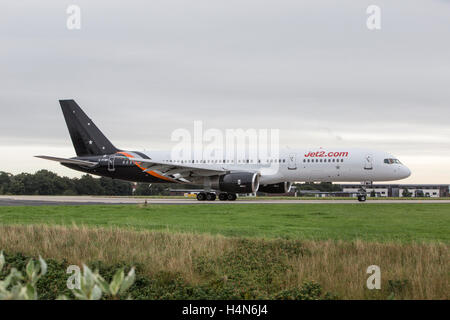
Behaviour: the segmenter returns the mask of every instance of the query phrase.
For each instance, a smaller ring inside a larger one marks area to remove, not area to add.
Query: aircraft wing
[[[189,177],[193,177],[221,175],[225,174],[229,171],[216,164],[206,166],[202,164],[182,163],[178,163],[160,162],[150,159],[138,158],[128,154],[123,156],[116,156],[116,158],[121,158],[133,161],[135,164],[145,172],[152,174],[156,174],[170,181],[182,183],[190,183]]]
[[[81,160],[73,159],[62,158],[47,156],[35,156],[35,157],[47,160],[55,161],[57,162],[70,164],[74,164],[87,167],[93,167],[97,165],[99,163],[97,162],[93,162]]]

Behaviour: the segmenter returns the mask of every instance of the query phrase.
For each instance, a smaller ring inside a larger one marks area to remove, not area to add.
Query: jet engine
[[[259,192],[272,193],[287,193],[290,191],[292,184],[291,182],[280,182],[282,183],[263,185],[261,185],[258,190]]]
[[[259,185],[259,173],[239,172],[235,172],[215,177],[211,182],[211,187],[214,189],[226,192],[235,193],[254,193],[258,191]]]

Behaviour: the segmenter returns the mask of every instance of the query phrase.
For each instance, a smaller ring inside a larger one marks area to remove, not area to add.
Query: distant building
[[[285,193],[273,193],[257,192],[256,196],[263,196],[280,197],[284,197],[288,196],[295,197],[298,195],[298,191],[296,187],[297,186],[292,186],[289,192]]]
[[[203,190],[200,190],[196,191],[195,189],[169,189],[169,195],[172,196],[183,196],[187,197],[192,194],[195,195],[201,191]]]
[[[375,194],[375,197],[403,197],[405,189],[410,195],[410,197],[449,197],[449,185],[421,184],[375,184],[371,186],[367,185],[365,187],[368,198]],[[295,197],[300,196],[329,197],[357,197],[358,193],[362,186],[361,184],[341,184],[342,191],[330,191],[308,190],[298,190],[294,185],[291,189],[289,193],[277,194],[264,193],[258,192],[257,196],[291,196]],[[171,196],[185,196],[194,195],[203,190],[187,189],[169,189]],[[257,194],[239,194],[243,196],[253,197]]]
[[[330,191],[310,190],[298,190],[297,194],[298,196],[313,197],[351,197],[352,193],[345,192],[339,191]]]
[[[403,197],[405,193],[408,193],[410,197],[449,197],[449,185],[423,184],[375,184],[371,186],[365,186],[368,198],[374,194],[377,197]],[[356,195],[361,188],[361,184],[342,184],[341,186],[344,193],[348,193],[351,196],[356,197]]]

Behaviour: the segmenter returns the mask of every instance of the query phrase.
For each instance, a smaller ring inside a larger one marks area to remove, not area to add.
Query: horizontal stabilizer
[[[87,167],[93,167],[97,165],[99,163],[97,162],[93,162],[81,160],[73,159],[60,158],[56,157],[46,156],[35,156],[35,157],[47,160],[55,161],[57,162],[70,164],[74,164]]]

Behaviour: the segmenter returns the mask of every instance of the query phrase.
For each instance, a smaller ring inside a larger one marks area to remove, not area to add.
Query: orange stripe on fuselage
[[[138,164],[137,160],[132,162],[145,173],[147,173],[153,176],[166,181],[173,182],[173,180],[164,176],[161,175],[153,171],[144,171],[147,170],[147,169]],[[133,160],[134,157],[131,155],[125,152],[117,152],[126,156],[127,157],[132,158],[129,160]]]
[[[173,180],[164,176],[160,175],[157,173],[153,171],[145,171],[150,174],[151,174],[151,175],[156,177],[170,182],[174,182]]]
[[[122,154],[130,158],[135,158],[133,156],[125,152],[119,152],[117,153]]]

